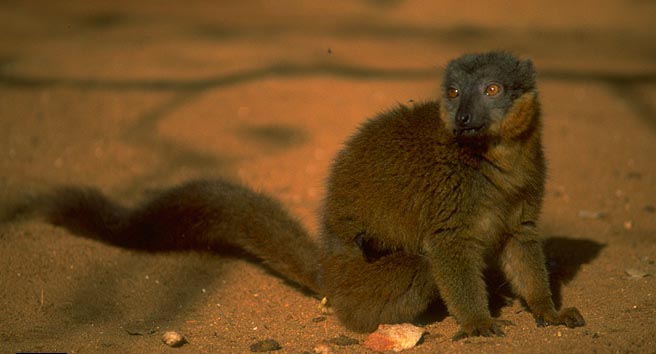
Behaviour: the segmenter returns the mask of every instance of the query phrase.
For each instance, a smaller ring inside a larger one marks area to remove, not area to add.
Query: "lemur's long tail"
[[[277,201],[239,185],[220,180],[214,181],[201,180],[187,183],[160,193],[140,206],[133,209],[125,208],[110,200],[99,191],[93,188],[65,187],[56,190],[43,199],[37,209],[50,223],[64,227],[74,233],[123,247],[152,251],[181,250],[190,249],[220,252],[227,248],[238,248],[258,258],[270,268],[292,281],[318,294],[317,274],[319,247],[311,240],[306,231]]]

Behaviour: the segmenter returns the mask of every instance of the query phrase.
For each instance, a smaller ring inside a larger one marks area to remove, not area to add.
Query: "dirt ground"
[[[94,185],[124,203],[136,203],[151,191],[198,177],[221,177],[237,180],[279,198],[314,234],[327,171],[342,142],[363,120],[393,105],[435,97],[446,61],[465,52],[502,48],[533,59],[539,71],[549,175],[542,225],[557,300],[580,309],[588,324],[575,330],[561,327],[538,328],[517,300],[500,310],[500,316],[515,323],[503,338],[477,338],[451,342],[458,328],[451,316],[428,324],[423,342],[409,353],[656,353],[656,1],[611,1],[487,2],[373,0],[320,2],[283,0],[226,2],[218,1],[100,1],[58,2],[4,1],[0,3],[0,208],[57,184]],[[286,353],[312,352],[315,345],[329,340],[334,353],[366,353],[364,335],[348,331],[333,317],[320,314],[317,300],[303,294],[260,267],[242,259],[195,253],[149,254],[110,246],[72,235],[64,230],[35,220],[0,223],[0,352],[137,353],[246,353],[259,340],[275,339]],[[169,349],[159,339],[167,329],[184,334],[189,344]],[[343,335],[358,342],[351,341],[333,341]]]

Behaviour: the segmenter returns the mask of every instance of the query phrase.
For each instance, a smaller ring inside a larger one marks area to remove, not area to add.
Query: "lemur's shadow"
[[[560,236],[554,236],[547,239],[544,246],[550,278],[551,289],[556,307],[560,308],[562,304],[562,297],[561,295],[562,285],[569,283],[575,276],[578,272],[583,264],[587,264],[595,259],[606,245],[587,239],[577,239]]]
[[[544,248],[553,300],[556,308],[560,308],[562,304],[562,286],[570,282],[576,275],[583,264],[588,264],[597,257],[605,245],[589,239],[580,239],[561,236],[553,236],[546,239],[544,243]],[[503,307],[509,306],[516,297],[512,292],[510,286],[505,278],[498,269],[489,269],[485,274],[488,289],[490,310],[493,317],[499,317]],[[436,300],[429,308],[426,314],[419,321],[423,323],[439,322],[448,316],[448,312],[442,300]]]

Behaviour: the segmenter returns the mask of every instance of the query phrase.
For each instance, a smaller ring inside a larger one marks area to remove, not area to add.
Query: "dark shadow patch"
[[[196,93],[215,88],[237,85],[273,77],[302,77],[326,75],[337,77],[365,80],[400,80],[423,79],[434,77],[439,73],[436,69],[385,69],[325,63],[320,63],[312,65],[301,65],[283,62],[260,68],[256,68],[203,79],[184,79],[170,80],[166,79],[148,80],[106,80],[48,77],[33,77],[0,73],[0,84],[25,89],[59,87],[67,87],[86,90],[111,90],[122,91],[143,90],[155,92],[160,91],[184,91]]]
[[[623,83],[616,83],[611,86],[618,97],[622,97],[628,102],[628,106],[652,129],[652,131],[656,132],[656,109],[654,109],[653,103],[646,97],[635,86]]]
[[[267,37],[272,37],[282,33],[284,30],[280,27],[276,26],[272,26],[264,28],[258,28],[257,30],[251,29],[251,30],[242,28],[230,27],[220,24],[213,23],[211,24],[202,24],[194,27],[191,31],[191,35],[195,37],[205,38],[211,40],[225,40],[243,37],[262,37],[263,35]]]
[[[415,321],[415,324],[422,326],[425,326],[434,323],[440,322],[450,315],[445,304],[442,299],[438,295],[428,306],[425,312],[419,316]]]
[[[244,138],[251,140],[265,148],[270,149],[288,149],[306,143],[309,139],[308,134],[304,131],[296,127],[274,124],[269,124],[267,125],[243,127],[239,129],[238,134]]]
[[[500,316],[503,308],[512,305],[513,301],[517,296],[513,292],[509,282],[507,280],[500,269],[496,268],[491,268],[484,271],[488,296],[488,304],[491,316],[496,318]]]
[[[39,201],[37,197],[30,195],[23,195],[18,199],[0,200],[0,225],[23,220],[33,217],[35,211],[34,204]]]
[[[410,38],[432,42],[436,41],[445,42],[452,42],[462,44],[461,41],[469,41],[476,40],[483,41],[498,33],[496,29],[478,26],[468,25],[463,25],[444,28],[432,28],[403,25],[383,24],[355,22],[341,26],[333,31],[336,35],[344,37],[389,38],[387,39],[401,38],[405,39]]]
[[[218,24],[202,24],[189,29],[189,35],[193,37],[199,37],[217,41],[221,40],[241,38],[273,38],[296,34],[300,32],[307,34],[312,33],[319,35],[327,34],[343,38],[390,39],[411,39],[432,42],[439,41],[440,43],[449,42],[461,44],[461,40],[484,42],[507,32],[503,28],[471,25],[463,25],[444,27],[426,27],[401,24],[354,21],[347,21],[327,30],[322,28],[306,27],[301,27],[292,24],[280,25],[261,25],[254,27],[230,27]],[[377,4],[371,6],[390,9],[398,5],[399,1],[393,0],[374,0]]]
[[[107,29],[112,28],[125,23],[126,19],[124,15],[118,13],[112,12],[102,12],[82,17],[78,19],[77,23],[83,27],[87,28],[96,29]]]
[[[553,297],[556,308],[560,308],[562,304],[562,286],[568,283],[573,279],[580,269],[582,265],[587,264],[595,259],[606,245],[587,239],[578,239],[559,236],[547,238],[544,244],[545,254],[547,261],[547,267],[549,272],[550,282]]]
[[[390,8],[395,7],[400,5],[405,1],[403,0],[366,0],[367,3],[373,6],[381,8]]]
[[[238,32],[233,29],[224,26],[216,25],[201,25],[196,28],[194,32],[201,37],[208,38],[216,40],[222,40],[229,39],[233,37],[237,36]]]

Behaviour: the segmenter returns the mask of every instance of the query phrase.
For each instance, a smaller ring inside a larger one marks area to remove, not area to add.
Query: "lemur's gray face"
[[[535,73],[531,61],[520,61],[510,54],[501,52],[465,55],[450,62],[447,67],[443,84],[443,98],[442,103],[444,111],[442,115],[446,125],[458,140],[464,141],[485,139],[490,136],[489,128],[496,123],[504,119],[516,98],[529,91],[535,89]]]

